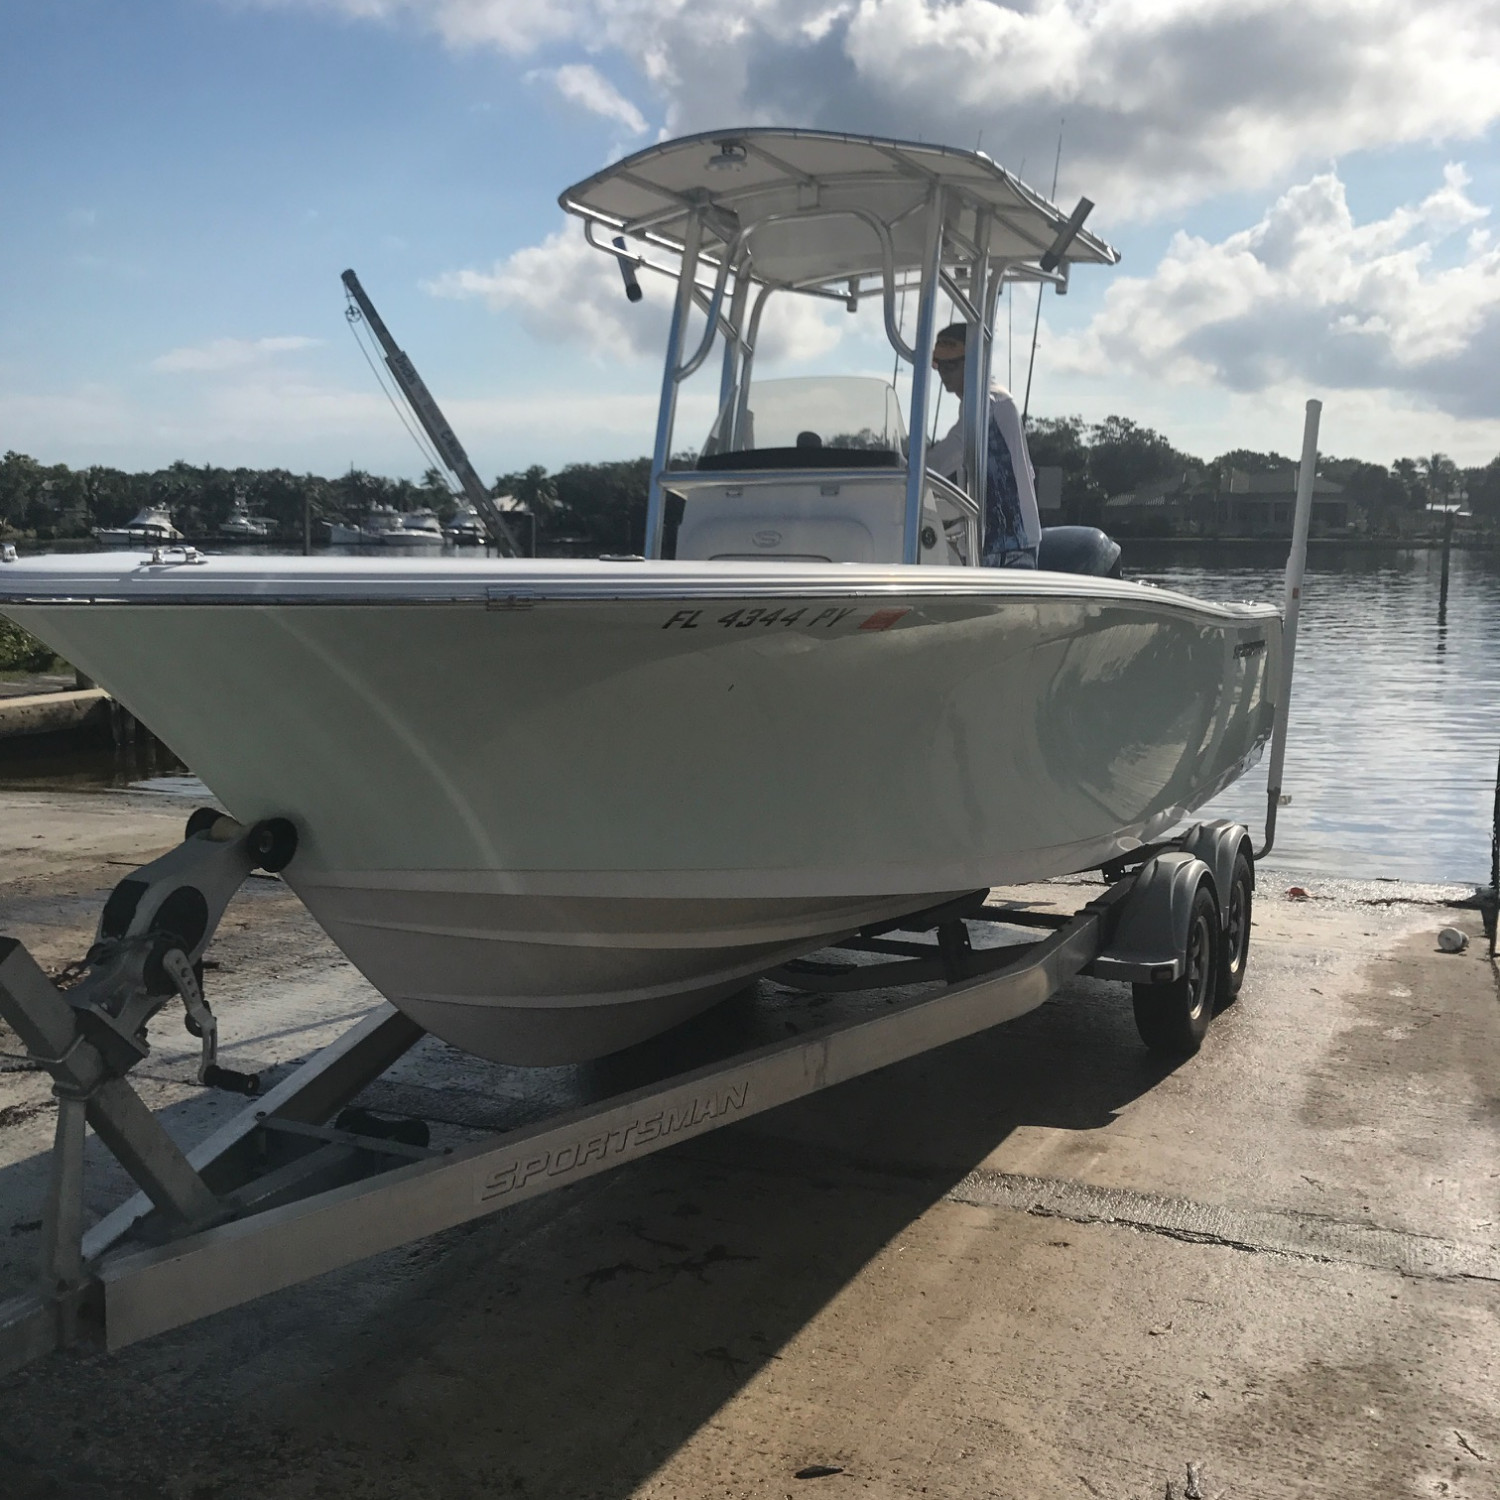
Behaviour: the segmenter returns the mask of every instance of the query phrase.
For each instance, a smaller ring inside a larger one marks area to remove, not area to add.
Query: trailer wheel
[[[1152,984],[1137,983],[1133,987],[1133,1006],[1138,1032],[1146,1046],[1156,1052],[1173,1056],[1190,1056],[1198,1051],[1213,1015],[1221,963],[1222,933],[1217,903],[1209,880],[1205,876],[1195,890],[1189,916],[1183,975],[1174,981]]]
[[[1227,899],[1222,946],[1223,951],[1216,996],[1216,1009],[1222,1010],[1233,1004],[1239,993],[1244,980],[1249,955],[1253,894],[1253,870],[1249,859],[1242,849],[1236,858]]]

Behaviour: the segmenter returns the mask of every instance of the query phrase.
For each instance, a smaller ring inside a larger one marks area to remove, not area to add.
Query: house
[[[1187,470],[1174,475],[1142,484],[1133,490],[1111,497],[1105,502],[1103,526],[1109,533],[1167,536],[1211,532],[1214,513],[1213,493],[1200,470]]]
[[[1290,537],[1292,528],[1297,486],[1297,468],[1290,467],[1273,472],[1251,474],[1232,468],[1222,477],[1218,500],[1220,533],[1225,535]],[[1350,506],[1340,484],[1320,476],[1315,478],[1311,522],[1312,534],[1342,532],[1350,527]]]
[[[1251,474],[1234,468],[1221,475],[1216,488],[1211,475],[1194,469],[1149,482],[1107,500],[1104,509],[1104,529],[1124,535],[1189,536],[1290,537],[1297,485],[1297,469],[1290,467],[1281,471]],[[1320,477],[1315,480],[1311,526],[1312,534],[1338,534],[1349,530],[1351,506],[1339,483]]]

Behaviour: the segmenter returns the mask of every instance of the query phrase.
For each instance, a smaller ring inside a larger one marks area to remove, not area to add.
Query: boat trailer
[[[457,1148],[433,1149],[424,1121],[382,1119],[354,1102],[426,1034],[415,1022],[385,1003],[262,1095],[258,1077],[218,1066],[216,1021],[202,992],[203,954],[230,899],[253,870],[281,870],[296,853],[296,828],[277,818],[247,828],[212,809],[194,812],[181,845],[120,881],[106,902],[87,958],[50,979],[18,940],[0,936],[0,1014],[53,1081],[58,1110],[44,1211],[39,1285],[0,1307],[0,1375],[84,1339],[110,1351],[485,1215],[1034,1011],[1078,973],[1130,983],[1140,1036],[1154,1050],[1182,1056],[1197,1050],[1213,1014],[1233,999],[1245,974],[1254,875],[1252,844],[1242,824],[1205,822],[1105,866],[1105,888],[1071,917],[980,893],[849,935],[812,957],[773,969],[743,1005],[733,1000],[653,1041],[579,1071],[591,1080],[568,1107]],[[179,1001],[187,1030],[202,1041],[199,1083],[251,1096],[245,1110],[190,1150],[181,1150],[131,1085],[129,1071],[149,1054],[148,1024]],[[89,1125],[142,1190],[91,1227],[83,1222],[84,1128]],[[1018,929],[1032,933],[1027,941],[992,941]]]

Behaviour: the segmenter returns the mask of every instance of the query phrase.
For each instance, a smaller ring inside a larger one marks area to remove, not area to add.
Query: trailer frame
[[[637,1050],[627,1087],[605,1085],[571,1107],[456,1148],[431,1149],[424,1124],[382,1121],[349,1105],[426,1035],[417,1024],[384,1002],[191,1150],[178,1149],[128,1082],[127,1071],[146,1054],[145,1025],[177,995],[202,1023],[201,955],[232,891],[258,861],[288,858],[286,825],[240,826],[200,812],[185,843],[120,883],[134,903],[134,925],[107,936],[108,915],[120,929],[120,904],[112,897],[82,981],[60,990],[18,940],[0,937],[0,1010],[53,1080],[60,1107],[43,1218],[42,1274],[35,1290],[0,1306],[0,1375],[82,1339],[113,1350],[548,1192],[1025,1015],[1080,973],[1132,983],[1139,1001],[1185,982],[1190,911],[1206,886],[1228,930],[1227,884],[1251,841],[1241,824],[1203,823],[1112,863],[1103,889],[1069,917],[981,893],[847,936],[822,951],[843,957],[801,960],[770,971],[775,1004],[762,1000],[697,1021]],[[91,1125],[143,1189],[88,1229],[82,1219],[84,1123]],[[209,887],[209,918],[190,942],[162,925],[170,894],[194,882]],[[250,1094],[259,1080],[215,1066],[211,1017],[200,1080]],[[1029,941],[974,947],[970,922],[1003,929],[1041,932]]]

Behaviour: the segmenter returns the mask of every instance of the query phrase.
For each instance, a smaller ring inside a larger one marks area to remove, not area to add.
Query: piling
[[[1322,403],[1314,398],[1306,403],[1302,451],[1299,469],[1292,543],[1286,567],[1283,613],[1282,681],[1279,689],[1269,760],[1264,844],[1255,857],[1264,858],[1274,846],[1277,811],[1280,803],[1291,691],[1317,459],[1317,442]]]
[[[1454,511],[1448,510],[1444,515],[1443,541],[1441,563],[1440,592],[1438,622],[1440,628],[1446,628],[1446,619],[1450,572],[1450,560],[1454,523]]]
[[[127,751],[133,749],[136,738],[137,722],[133,715],[112,697],[109,702],[111,740],[116,751]]]

